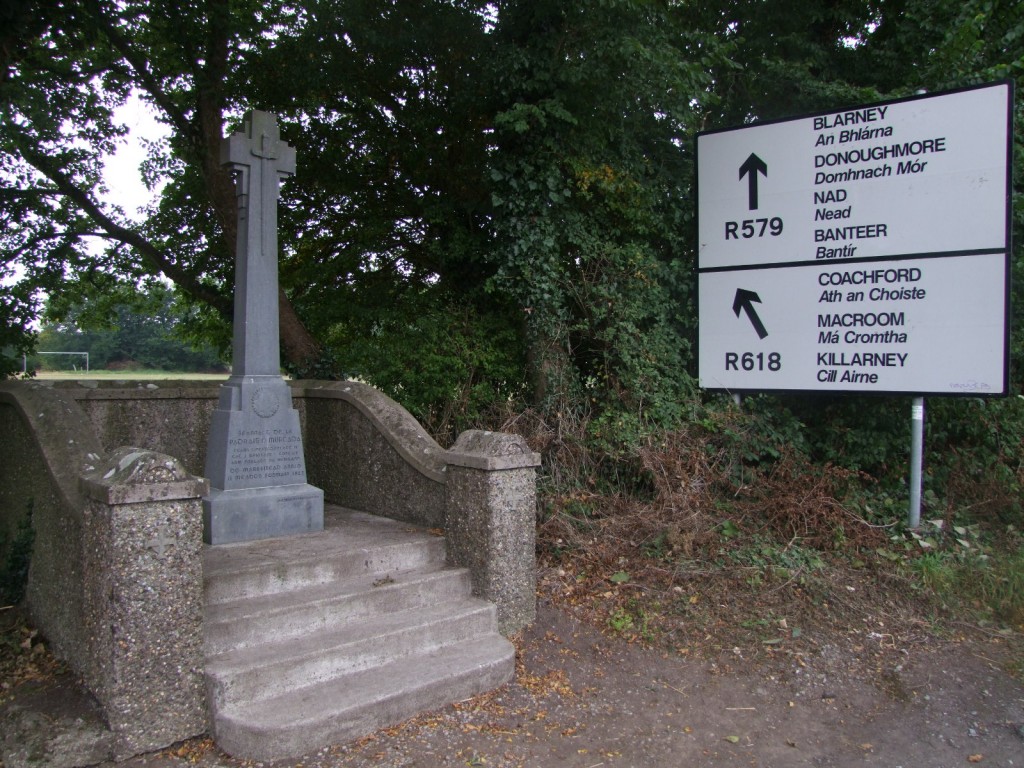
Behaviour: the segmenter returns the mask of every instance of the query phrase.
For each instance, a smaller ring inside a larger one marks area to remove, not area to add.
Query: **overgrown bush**
[[[974,518],[1024,527],[1024,509],[1020,500],[1024,489],[1024,397],[1014,396],[1002,399],[966,399],[933,401],[928,411],[927,432],[928,466],[932,490],[954,510],[960,510]]]
[[[804,453],[815,465],[832,465],[857,473],[860,482],[853,502],[860,513],[878,523],[898,520],[907,504],[910,450],[910,397],[822,397],[806,396],[781,398],[763,397],[747,400],[743,407],[755,417],[755,424],[743,435],[751,455],[774,459],[771,439],[765,444],[764,435]],[[999,399],[959,398],[933,398],[926,400],[924,485],[926,514],[942,516],[948,507],[1021,525],[1024,521],[1020,499],[1024,486],[1024,397],[1013,396]]]
[[[486,421],[488,410],[505,408],[511,402],[518,408],[526,389],[521,375],[523,351],[517,335],[499,312],[483,313],[466,304],[449,303],[443,295],[426,293],[407,296],[388,307],[387,311],[334,327],[329,348],[335,360],[344,361],[345,373],[365,380],[402,404],[443,444],[451,443],[459,432]]]
[[[565,551],[609,568],[619,557],[639,557],[671,563],[712,558],[720,549],[740,546],[752,537],[826,550],[873,547],[885,541],[879,528],[863,522],[848,501],[867,480],[860,473],[833,465],[813,463],[803,449],[802,427],[789,413],[773,410],[767,402],[754,402],[740,410],[724,399],[692,406],[696,419],[673,430],[654,431],[628,446],[621,444],[610,454],[605,443],[592,438],[592,425],[587,417],[551,422],[534,412],[508,421],[501,428],[519,431],[545,458],[539,536],[542,551],[557,557]]]
[[[17,605],[24,598],[34,538],[34,530],[32,526],[32,502],[28,502],[26,513],[18,523],[13,535],[8,542],[5,536],[0,538],[0,553],[3,553],[3,560],[0,566],[0,606]]]
[[[630,551],[675,550],[689,556],[724,530],[743,536],[766,536],[823,550],[860,550],[886,545],[885,531],[905,526],[909,464],[909,403],[907,398],[839,401],[802,402],[769,397],[750,397],[738,409],[725,397],[687,403],[690,420],[671,430],[652,428],[628,432],[632,439],[611,443],[602,433],[614,424],[589,412],[521,412],[489,427],[521,432],[544,457],[540,541],[549,551],[586,550],[599,557]],[[1020,524],[1021,454],[1024,400],[1015,397],[1001,400],[937,400],[930,404],[924,516],[950,517],[950,524],[988,520],[997,525]]]

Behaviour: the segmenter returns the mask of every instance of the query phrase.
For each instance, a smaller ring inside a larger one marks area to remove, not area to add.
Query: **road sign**
[[[699,373],[703,387],[736,391],[798,390],[931,394],[1005,394],[1007,387],[1007,342],[1012,86],[1008,82],[698,135],[698,203]]]

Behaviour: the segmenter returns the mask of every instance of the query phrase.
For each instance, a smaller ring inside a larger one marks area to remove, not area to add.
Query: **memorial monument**
[[[277,208],[280,180],[295,173],[295,149],[280,139],[275,115],[254,110],[244,120],[244,129],[222,141],[221,162],[235,173],[238,208],[232,375],[222,387],[209,434],[205,472],[211,483],[210,493],[203,499],[204,539],[210,545],[321,531],[323,527],[323,491],[307,483],[298,412],[292,406],[290,388],[280,373],[278,295]]]

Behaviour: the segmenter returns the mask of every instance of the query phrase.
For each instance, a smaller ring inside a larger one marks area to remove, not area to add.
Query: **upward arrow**
[[[752,152],[739,169],[739,178],[741,181],[744,176],[748,176],[748,200],[749,210],[758,210],[758,173],[767,177],[767,166],[765,162]]]
[[[758,335],[760,339],[764,339],[768,334],[753,305],[753,302],[761,303],[760,297],[756,292],[745,289],[737,288],[732,308],[735,315],[739,317],[741,311],[745,311],[755,331]]]

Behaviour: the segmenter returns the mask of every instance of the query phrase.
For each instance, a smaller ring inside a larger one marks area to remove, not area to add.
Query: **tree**
[[[459,365],[422,366],[422,370],[477,370],[481,379],[506,379],[517,368],[536,402],[554,410],[591,408],[616,423],[672,423],[693,386],[688,371],[694,324],[693,135],[698,130],[858,103],[993,76],[1020,76],[1020,23],[1012,2],[897,0],[715,0],[697,5],[658,0],[438,0],[412,4],[375,0],[309,0],[301,5],[220,0],[181,5],[92,0],[74,4],[33,1],[13,10],[0,47],[0,174],[8,181],[0,198],[0,240],[11,277],[17,260],[22,278],[2,294],[10,323],[21,324],[38,311],[40,289],[71,306],[163,274],[173,281],[194,333],[225,341],[231,299],[235,196],[217,156],[221,138],[250,106],[278,112],[285,138],[298,149],[299,173],[285,184],[280,210],[283,357],[297,372],[333,376],[358,366],[364,378],[410,393],[381,350],[412,351],[414,337],[464,342]],[[155,107],[174,132],[144,167],[148,182],[167,181],[159,201],[140,225],[98,202],[99,156],[122,135],[111,110],[134,89]],[[480,329],[501,329],[508,355],[498,361]],[[422,378],[419,392],[460,391],[451,379],[436,387]],[[107,245],[100,253],[85,246],[98,238]]]
[[[158,274],[172,280],[182,294],[226,319],[230,318],[236,215],[234,185],[218,159],[227,114],[238,108],[247,52],[279,17],[288,17],[284,4],[222,1],[158,4],[101,0],[62,4],[35,0],[13,9],[0,61],[0,172],[6,181],[0,205],[1,243],[9,273],[16,261],[23,276],[5,294],[5,303],[24,315],[39,314],[40,290],[81,299]],[[145,172],[149,184],[163,178],[169,181],[161,201],[143,224],[133,224],[120,209],[101,203],[101,154],[111,151],[126,129],[114,122],[113,111],[133,91],[139,92],[174,131],[168,145],[154,148]],[[281,335],[285,358],[295,364],[317,354],[318,346],[297,316],[284,290],[281,295]]]
[[[490,195],[486,182],[489,101],[479,75],[487,44],[481,13],[485,4],[437,2],[407,5],[351,0],[306,3],[300,23],[282,29],[255,54],[251,83],[254,99],[292,123],[301,166],[284,202],[282,227],[291,254],[281,265],[297,305],[319,337],[334,336],[337,325],[363,326],[360,318],[377,315],[406,300],[415,305],[422,291],[449,292],[474,301],[487,272],[481,259],[489,240]]]
[[[567,4],[535,2],[499,3],[491,79],[501,107],[495,116],[496,153],[490,169],[494,187],[496,247],[491,257],[498,269],[489,287],[514,296],[523,313],[531,351],[532,384],[540,402],[548,398],[557,409],[596,400],[637,417],[672,418],[686,388],[687,332],[692,326],[692,160],[690,139],[711,84],[709,65],[720,55],[716,40],[690,31],[693,19],[685,7],[677,4],[618,2]]]
[[[705,67],[716,46],[684,31],[691,20],[667,4],[588,3],[572,10],[553,3],[434,3],[401,10],[391,3],[307,3],[301,24],[280,32],[259,56],[252,82],[261,102],[303,127],[296,135],[300,156],[317,158],[311,182],[297,175],[286,209],[296,257],[282,265],[296,286],[295,301],[320,337],[330,337],[335,351],[349,349],[356,338],[378,338],[381,327],[401,331],[383,315],[418,307],[427,293],[452,304],[456,316],[466,307],[483,324],[497,318],[525,338],[538,403],[576,398],[586,385],[603,400],[643,409],[673,400],[685,375],[686,340],[678,337],[693,325],[684,308],[690,283],[688,138],[695,100],[707,94]],[[298,97],[284,85],[302,83]]]

